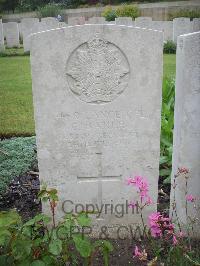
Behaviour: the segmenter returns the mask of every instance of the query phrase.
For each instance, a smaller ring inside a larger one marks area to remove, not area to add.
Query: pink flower
[[[135,246],[134,253],[134,257],[140,257],[142,254],[139,250],[137,246]]]
[[[128,177],[126,181],[127,186],[128,185],[132,185],[134,183],[134,179],[130,177]]]
[[[141,261],[146,261],[147,259],[147,254],[145,250],[145,248],[143,251],[139,251],[138,247],[136,245],[135,247],[134,252],[133,256],[134,254],[133,258],[137,258]]]
[[[147,196],[147,200],[146,200],[145,204],[148,206],[152,204],[153,204],[153,202],[150,196]]]
[[[160,237],[164,236],[173,235],[174,231],[174,226],[171,222],[170,218],[164,216],[159,213],[161,212],[156,212],[149,215],[149,222],[151,233],[152,236],[156,238],[156,237]]]
[[[182,238],[186,235],[181,231],[180,231],[177,236],[180,238]]]
[[[189,169],[188,169],[184,167],[180,167],[182,168],[178,168],[178,172],[181,173],[185,174],[189,173]]]
[[[177,245],[178,243],[178,241],[175,235],[173,235],[173,245]]]
[[[190,202],[194,202],[197,198],[190,194],[191,195],[187,195],[186,197],[186,200]]]
[[[149,222],[151,233],[152,236],[155,237],[161,237],[162,235],[162,233],[159,223],[160,216],[161,218],[160,212],[154,212],[156,213],[151,213],[153,214],[149,215]]]
[[[143,204],[145,200],[146,200],[145,204],[148,205],[152,204],[152,201],[148,194],[149,190],[149,186],[147,181],[144,177],[140,176],[135,176],[134,178],[130,177],[126,180],[127,185],[131,185],[135,187],[136,187],[137,190],[140,196],[140,199]]]

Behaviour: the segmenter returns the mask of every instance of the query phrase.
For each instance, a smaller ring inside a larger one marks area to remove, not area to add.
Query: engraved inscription
[[[93,38],[87,42],[82,44],[76,49],[73,52],[70,56],[67,62],[66,69],[67,78],[70,88],[75,95],[81,100],[88,103],[96,103],[96,104],[109,102],[113,100],[117,97],[123,92],[127,85],[130,71],[128,62],[125,56],[122,52],[117,46],[112,43],[98,37],[98,35]]]

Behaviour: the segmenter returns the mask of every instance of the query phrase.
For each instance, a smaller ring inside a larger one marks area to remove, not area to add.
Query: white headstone
[[[4,23],[4,27],[5,31],[4,30],[4,35],[6,39],[6,46],[9,48],[15,47],[19,47],[20,44],[19,39],[19,32],[18,23],[16,22],[7,22],[9,23]]]
[[[41,18],[41,21],[38,26],[39,26],[39,30],[37,31],[42,31],[58,28],[59,26],[59,22],[56,18],[52,17],[44,17],[46,18]]]
[[[173,22],[171,21],[152,21],[151,26],[152,29],[156,30],[163,31],[164,35],[164,41],[173,40]]]
[[[26,52],[30,51],[30,34],[34,33],[38,31],[39,21],[39,19],[37,18],[23,18],[21,22],[23,38],[23,43],[24,51]]]
[[[180,167],[185,167],[189,169],[188,188],[187,195],[191,194],[194,196],[200,197],[200,140],[200,32],[183,35],[178,38],[177,45],[176,68],[176,86],[175,109],[174,134],[173,152],[172,183],[173,185],[174,176]],[[186,200],[185,192],[186,188],[185,183],[185,179],[180,175],[176,180],[175,196],[178,216],[181,223],[187,225],[185,204]],[[188,203],[188,215],[193,219],[196,212],[193,207],[193,203]],[[200,222],[197,227],[197,233],[200,237]],[[171,202],[173,202],[173,191],[172,189],[171,198]],[[196,216],[200,219],[200,213]]]
[[[67,27],[69,25],[64,22],[59,22],[59,26],[60,28],[65,27]]]
[[[2,19],[0,19],[0,52],[4,51],[5,49],[4,43],[4,39],[3,26]]]
[[[194,18],[193,21],[193,32],[195,32],[200,31],[200,18]]]
[[[130,27],[124,27],[113,25],[88,25],[63,28],[32,35],[31,61],[35,116],[40,178],[50,186],[58,189],[61,202],[58,208],[58,216],[62,216],[61,203],[69,199],[75,204],[93,204],[96,210],[96,203],[101,209],[102,204],[122,204],[126,210],[126,200],[136,199],[136,191],[125,186],[125,179],[131,175],[138,174],[146,176],[150,184],[150,194],[155,204],[149,207],[144,216],[156,209],[158,188],[160,137],[161,98],[162,78],[163,37],[161,32]],[[118,224],[129,224],[140,220],[138,213],[132,216],[132,211],[120,218],[116,218],[116,213],[106,213],[104,208],[99,219],[93,221],[98,226],[104,224],[117,229]]]
[[[150,29],[152,24],[152,18],[150,17],[139,17],[135,18],[135,27],[147,28]]]
[[[68,25],[71,26],[77,25],[81,25],[85,24],[85,17],[68,17]]]
[[[90,24],[106,24],[107,23],[104,17],[92,17],[90,18],[89,18],[87,23]]]
[[[173,21],[173,41],[176,42],[177,42],[177,37],[181,35],[193,32],[193,24],[190,20],[190,18],[186,18],[182,17],[183,18],[175,18]]]
[[[133,26],[133,21],[131,17],[119,17],[115,18],[115,21],[116,25],[120,25]]]

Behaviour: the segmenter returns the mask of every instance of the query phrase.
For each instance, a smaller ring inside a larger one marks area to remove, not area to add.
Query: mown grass
[[[32,103],[31,80],[29,57],[27,56],[16,56],[14,57],[1,57],[0,60],[0,124],[0,136],[6,136],[4,137],[15,136],[29,136],[34,134],[33,106]]]
[[[8,56],[6,57],[0,57],[0,123],[0,137],[23,136],[31,136],[35,134],[34,126],[32,98],[31,83],[30,65],[29,60],[29,56]],[[164,55],[164,77],[175,77],[175,55]]]
[[[173,78],[175,77],[176,67],[176,55],[174,54],[164,54],[164,59],[163,76],[165,78]]]

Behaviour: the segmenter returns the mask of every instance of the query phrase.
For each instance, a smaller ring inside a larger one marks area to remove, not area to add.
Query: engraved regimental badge
[[[96,36],[89,41],[82,44],[72,52],[67,62],[66,69],[67,78],[71,91],[81,100],[88,103],[94,103],[99,104],[113,101],[116,98],[124,91],[128,83],[130,69],[129,68],[128,60],[120,49],[114,44]]]

